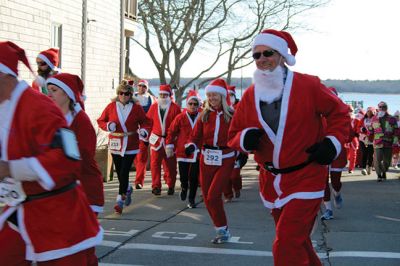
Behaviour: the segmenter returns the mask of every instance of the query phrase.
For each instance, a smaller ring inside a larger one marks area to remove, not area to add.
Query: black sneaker
[[[383,172],[382,177],[383,181],[384,180],[388,179],[386,177],[386,172]]]
[[[152,190],[152,194],[156,195],[157,196],[161,195],[161,189],[159,188],[153,188]]]
[[[196,208],[196,204],[195,204],[194,200],[189,200],[189,202],[187,206],[189,208]]]
[[[183,201],[185,201],[187,197],[187,189],[182,189],[180,193],[180,199]]]
[[[140,184],[136,184],[135,187],[137,189],[142,189],[142,185]]]
[[[174,195],[174,188],[168,188],[168,190],[167,194],[170,195]]]

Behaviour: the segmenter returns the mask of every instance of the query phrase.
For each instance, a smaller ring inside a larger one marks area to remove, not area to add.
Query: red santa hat
[[[228,93],[233,95],[237,95],[236,94],[235,90],[236,86],[233,86],[229,85],[228,88]]]
[[[375,115],[376,111],[376,107],[373,107],[371,106],[367,108],[367,112],[369,111],[373,112],[371,113]]]
[[[286,63],[290,66],[292,66],[296,64],[295,56],[298,50],[296,44],[291,35],[287,32],[283,31],[279,31],[271,29],[265,29],[259,34],[255,38],[253,44],[253,51],[256,46],[261,45],[269,46],[271,48],[277,51],[286,59]],[[287,51],[290,50],[290,54],[289,51]]]
[[[53,84],[57,86],[63,90],[74,103],[79,103],[79,104],[84,110],[84,106],[83,101],[85,100],[85,96],[83,96],[83,92],[84,86],[82,80],[77,75],[66,73],[62,73],[52,76],[46,80],[46,85],[51,84]]]
[[[229,87],[225,80],[221,78],[217,78],[210,82],[210,84],[206,86],[205,91],[206,93],[211,92],[219,93],[220,94],[225,97],[227,102],[229,106],[231,105],[230,100],[230,98],[228,92],[228,87]]]
[[[147,80],[139,80],[138,85],[138,86],[140,85],[147,86],[145,87],[149,88],[149,84]]]
[[[164,85],[160,85],[159,90],[159,94],[165,93],[163,94],[169,94],[169,96],[172,96],[172,89],[170,85],[168,84],[162,84]]]
[[[25,66],[33,73],[32,69],[27,58],[25,54],[25,51],[14,43],[9,41],[5,41],[7,42],[0,42],[0,72],[11,75],[15,77],[18,77],[18,61],[22,61]]]
[[[186,103],[187,103],[191,100],[193,99],[197,101],[200,105],[201,101],[201,100],[200,96],[196,90],[192,89],[191,88],[188,92],[188,93],[186,97]]]
[[[37,58],[39,58],[45,62],[52,70],[56,70],[58,68],[59,60],[59,49],[55,48],[51,48],[47,50],[45,50],[43,51],[38,54]]]

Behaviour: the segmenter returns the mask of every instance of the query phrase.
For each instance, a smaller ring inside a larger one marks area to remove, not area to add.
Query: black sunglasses
[[[119,92],[119,95],[123,95],[128,96],[132,95],[132,93],[128,91],[129,92],[121,92],[123,91]]]
[[[38,67],[39,66],[43,66],[47,65],[46,62],[37,62]]]
[[[193,105],[194,106],[198,106],[198,103],[194,103],[192,102],[187,104],[192,106]]]
[[[259,52],[253,53],[253,58],[256,60],[260,59],[261,55],[261,54],[265,57],[270,57],[274,55],[275,53],[275,51],[273,50],[264,50],[263,52]]]

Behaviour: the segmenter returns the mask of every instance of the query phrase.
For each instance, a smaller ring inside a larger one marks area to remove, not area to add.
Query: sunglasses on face
[[[379,109],[387,109],[387,106],[378,106]]]
[[[123,96],[121,95],[130,96],[133,94],[130,92],[121,92],[123,91],[119,92],[119,95]]]
[[[267,58],[272,56],[276,53],[275,52],[274,50],[265,50],[262,52],[257,52],[253,53],[253,58],[256,60],[260,59],[262,55]]]
[[[198,103],[191,102],[187,104],[190,106],[198,106]]]
[[[48,65],[44,62],[37,62],[35,63],[39,66],[43,66]]]

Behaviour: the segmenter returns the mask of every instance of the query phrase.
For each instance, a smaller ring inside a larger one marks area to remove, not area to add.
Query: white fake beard
[[[157,101],[161,109],[166,109],[170,103],[171,101],[171,99],[169,98],[158,98],[158,100]]]
[[[384,116],[386,113],[387,112],[381,111],[378,112],[378,117],[380,118]]]
[[[284,78],[283,69],[281,66],[277,66],[273,71],[256,69],[253,76],[253,80],[255,85],[255,90],[260,96],[260,100],[269,103],[271,103],[280,98],[283,92],[283,85],[284,87],[283,78]]]
[[[148,102],[150,96],[147,93],[142,95],[138,94],[137,93],[136,98],[139,100],[140,104],[140,105],[145,106],[149,103]]]

